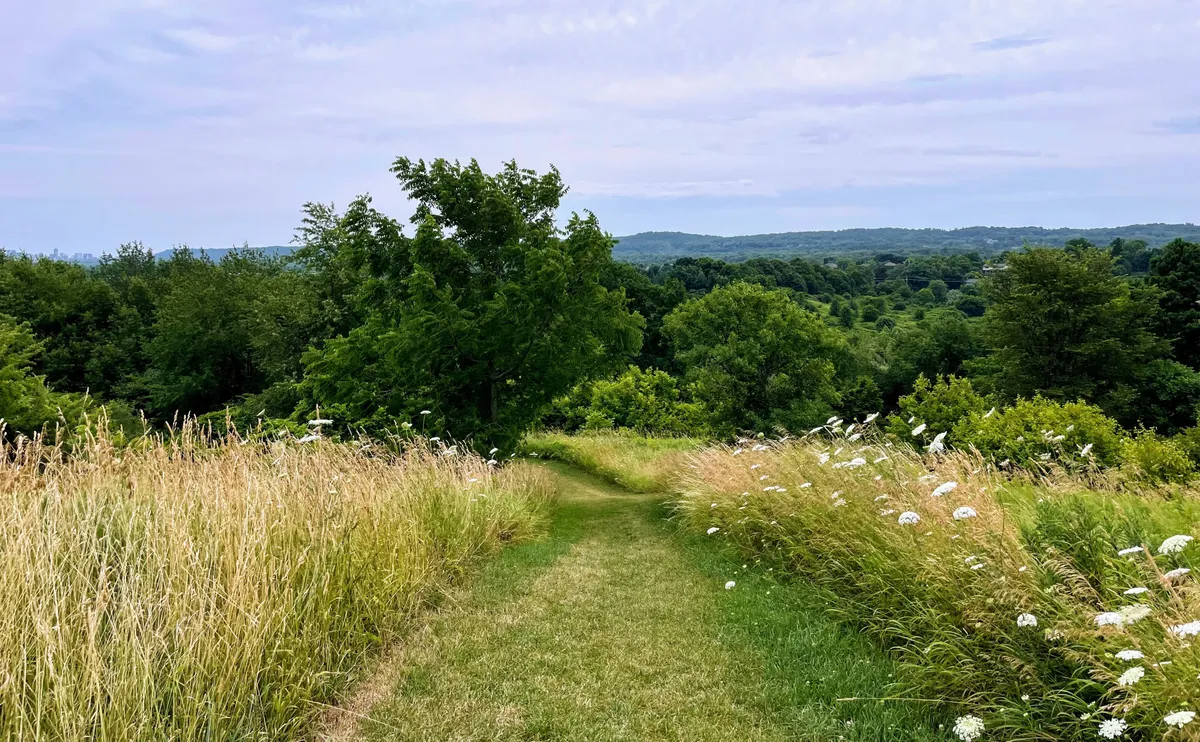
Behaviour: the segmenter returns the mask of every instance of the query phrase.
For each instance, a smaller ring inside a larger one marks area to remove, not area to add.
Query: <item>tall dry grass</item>
[[[542,432],[531,434],[523,441],[526,451],[541,456],[571,463],[589,472],[627,489],[637,492],[666,492],[670,487],[676,471],[684,463],[687,454],[699,448],[703,444],[698,439],[679,437],[648,437],[632,431],[615,430],[599,432],[587,432],[571,435],[560,432]]]
[[[0,447],[0,739],[138,740],[293,739],[304,737],[315,717],[347,687],[368,657],[475,562],[478,556],[537,529],[551,487],[542,472],[522,464],[495,470],[473,455],[444,455],[422,443],[396,453],[363,445],[253,443],[232,439],[211,443],[189,428],[172,438],[144,438],[120,450],[104,437],[91,437],[68,453],[32,440]]]
[[[745,443],[740,449],[718,446],[696,453],[678,472],[680,517],[694,529],[727,541],[764,566],[820,584],[838,596],[834,610],[891,649],[906,667],[897,694],[929,698],[985,720],[990,740],[1098,739],[1101,721],[1123,720],[1130,728],[1121,739],[1200,740],[1200,719],[1177,729],[1164,720],[1179,710],[1200,711],[1200,639],[1170,631],[1200,619],[1200,592],[1193,573],[1167,579],[1170,569],[1200,567],[1200,547],[1194,541],[1177,554],[1157,554],[1164,539],[1177,534],[1200,536],[1200,505],[1194,492],[1175,491],[1171,500],[1149,492],[1096,491],[1065,475],[1052,478],[998,472],[968,452],[926,455],[876,439],[849,441],[843,435],[833,439]],[[1146,674],[1133,684],[1121,685],[1120,676],[1137,666]],[[1099,625],[1098,615],[1125,611],[1119,624]],[[1133,649],[1145,656],[1124,661],[1115,654]],[[905,525],[899,521],[904,512],[916,513],[920,521]],[[1149,550],[1121,556],[1117,552],[1135,545]],[[939,497],[932,494],[949,481],[957,484]]]

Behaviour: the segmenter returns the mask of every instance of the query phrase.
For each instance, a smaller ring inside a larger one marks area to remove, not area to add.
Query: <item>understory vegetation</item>
[[[140,437],[118,448],[107,437],[89,437],[69,452],[27,439],[0,447],[0,487],[5,503],[0,523],[0,737],[7,739],[143,740],[298,739],[310,732],[313,721],[364,670],[368,660],[422,608],[431,604],[484,554],[540,531],[552,490],[544,472],[520,463],[499,470],[473,455],[448,453],[433,443],[418,441],[395,453],[380,445],[212,440],[190,426],[170,437]]]

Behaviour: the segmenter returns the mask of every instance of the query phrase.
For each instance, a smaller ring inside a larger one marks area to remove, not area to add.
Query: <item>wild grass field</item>
[[[1022,740],[1091,739],[1200,740],[1200,725],[1192,720],[1200,702],[1199,590],[1195,582],[1198,493],[1187,488],[1153,489],[1095,470],[1084,478],[1061,471],[1005,472],[967,452],[924,453],[877,436],[869,427],[855,436],[840,424],[798,441],[748,440],[737,446],[708,446],[685,457],[655,456],[649,446],[637,464],[640,475],[674,483],[676,516],[692,531],[733,548],[759,570],[827,589],[835,597],[826,610],[885,646],[905,671],[889,699],[919,698],[954,710],[956,738]],[[603,460],[604,436],[580,440],[577,454]],[[613,452],[634,445],[628,437],[606,439]]]
[[[540,531],[552,492],[544,471],[519,463],[496,470],[475,455],[449,455],[426,440],[394,453],[378,445],[206,439],[189,427],[176,435],[145,438],[119,449],[103,436],[78,443],[70,452],[22,439],[0,445],[0,738],[40,740],[172,740],[301,739],[311,732],[314,721],[369,667],[371,658],[487,554]]]

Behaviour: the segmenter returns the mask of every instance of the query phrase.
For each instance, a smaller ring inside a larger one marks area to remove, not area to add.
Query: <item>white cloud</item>
[[[918,4],[873,0],[622,2],[618,0],[489,0],[246,4],[229,0],[74,0],[76,13],[56,25],[49,9],[24,3],[0,35],[0,137],[14,149],[0,150],[0,192],[11,193],[15,184],[83,211],[104,199],[122,199],[131,214],[150,202],[189,214],[179,241],[241,242],[256,235],[224,233],[222,214],[242,214],[250,202],[269,202],[278,221],[286,199],[342,201],[361,190],[376,189],[386,205],[400,202],[385,170],[395,155],[477,157],[490,168],[512,157],[537,168],[558,164],[578,198],[649,202],[605,212],[615,231],[656,227],[669,199],[728,199],[746,212],[727,231],[757,231],[756,220],[769,211],[779,222],[803,213],[787,194],[868,188],[867,199],[890,188],[932,224],[947,217],[913,194],[923,187],[956,187],[962,199],[978,193],[969,213],[1000,220],[1013,212],[987,210],[990,201],[1022,202],[1019,190],[1052,172],[1072,174],[1084,191],[1103,168],[1145,169],[1150,187],[1137,197],[1147,220],[1171,219],[1166,207],[1200,188],[1177,175],[1199,159],[1191,132],[1200,117],[1200,51],[1193,41],[1197,4],[1165,0],[1086,3],[1081,0],[930,0]],[[38,171],[40,158],[70,146],[96,152],[141,152],[141,158],[90,156],[69,179]],[[814,206],[821,218],[882,219],[891,213],[863,202]],[[1064,220],[1094,220],[1113,211],[1074,206]],[[291,225],[263,217],[260,232],[286,238]],[[36,219],[15,209],[23,234],[38,234]]]

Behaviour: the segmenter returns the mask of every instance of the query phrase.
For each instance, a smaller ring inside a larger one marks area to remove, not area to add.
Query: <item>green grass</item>
[[[551,432],[532,434],[524,440],[525,451],[544,457],[566,462],[628,490],[643,493],[667,491],[683,456],[702,447],[701,441],[690,438],[662,438],[642,436],[628,431],[608,431],[573,435]]]
[[[366,738],[380,740],[814,740],[930,740],[938,737],[931,707],[891,702],[839,702],[837,698],[885,696],[896,669],[876,648],[827,619],[822,609],[827,597],[802,584],[780,585],[721,551],[715,540],[681,534],[664,519],[659,496],[630,494],[558,464],[551,464],[562,494],[552,531],[545,539],[511,548],[492,564],[454,610],[439,614],[412,662],[400,672],[394,692],[360,725]],[[731,591],[723,587],[730,578],[738,582]]]

